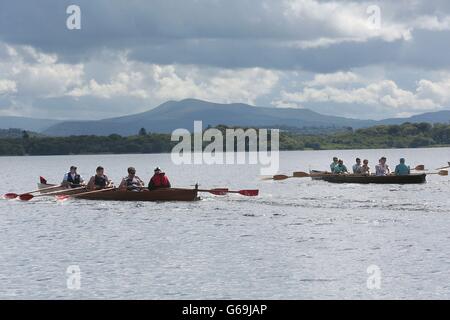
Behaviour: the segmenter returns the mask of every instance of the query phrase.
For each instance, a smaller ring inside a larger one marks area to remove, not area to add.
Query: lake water
[[[74,200],[59,202],[52,198],[38,198],[28,202],[0,200],[0,298],[63,299],[97,298],[162,299],[252,299],[389,298],[450,299],[450,178],[430,174],[425,185],[337,185],[297,178],[277,182],[260,180],[258,166],[243,165],[215,166],[174,166],[167,155],[150,155],[55,156],[49,157],[0,157],[2,187],[1,193],[34,190],[39,175],[45,176],[49,182],[59,182],[70,165],[76,164],[86,179],[98,165],[104,165],[107,173],[117,184],[129,165],[136,166],[139,175],[147,181],[153,168],[158,165],[165,169],[174,186],[189,187],[198,182],[202,188],[225,187],[232,189],[259,188],[260,197],[202,195],[204,200],[192,203],[127,203]],[[422,164],[431,169],[442,166],[450,160],[450,148],[433,149],[281,152],[281,173],[312,169],[326,169],[333,155],[342,157],[350,168],[355,157],[368,158],[372,164],[382,155],[387,156],[392,167],[404,155],[411,166]],[[78,266],[81,272],[80,282],[67,282],[72,277],[65,272],[69,266]],[[367,273],[369,266],[375,266],[376,273]]]

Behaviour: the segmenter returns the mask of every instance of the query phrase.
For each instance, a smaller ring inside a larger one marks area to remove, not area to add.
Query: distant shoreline
[[[50,154],[52,155],[45,154],[41,154],[27,155],[29,154],[21,155],[0,155],[0,158],[11,157],[47,157],[70,156],[96,156],[119,155],[156,155],[160,154],[162,155],[169,154],[172,152],[155,152],[151,153],[91,153],[69,154]],[[325,151],[349,151],[353,150],[357,151],[366,150],[406,150],[425,149],[429,149],[450,148],[450,143],[449,145],[445,145],[422,147],[416,147],[412,148],[408,147],[400,148],[353,148],[331,149],[324,149],[316,150],[312,149],[290,150],[284,150],[280,149],[279,152],[288,152],[311,151],[318,151],[316,152]]]
[[[304,134],[286,131],[279,132],[279,151],[330,150],[349,150],[356,149],[360,150],[381,149],[405,149],[450,147],[450,124],[405,123],[401,125],[385,125],[355,130],[349,129],[341,132],[318,134]],[[0,137],[0,156],[28,156],[66,155],[150,154],[170,153],[180,141],[171,141],[171,134],[146,133],[142,128],[138,135],[130,136],[111,135],[107,136],[80,136],[58,137],[37,136],[27,132],[23,132],[21,137]],[[218,126],[218,130],[224,133],[230,127]],[[211,142],[203,141],[203,147],[208,146]],[[227,150],[224,139],[224,146],[223,150]],[[270,139],[268,139],[270,149]]]

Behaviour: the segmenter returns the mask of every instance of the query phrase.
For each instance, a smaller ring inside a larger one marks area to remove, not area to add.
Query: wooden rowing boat
[[[66,194],[70,195],[76,194],[76,198],[80,199],[91,200],[114,201],[192,201],[199,200],[197,189],[173,188],[164,188],[150,191],[146,189],[138,192],[119,190],[115,188],[108,191],[92,193],[87,193],[83,196],[84,190],[76,190],[72,192],[69,187]],[[38,188],[43,188],[53,186],[48,184],[38,184]]]
[[[328,172],[320,171],[310,171],[310,175],[313,180],[319,180],[326,181],[332,183],[345,183],[368,184],[420,184],[426,182],[426,174],[422,173],[413,174],[401,176],[393,175],[382,176],[368,175],[346,174],[332,174]]]
[[[90,200],[117,201],[192,201],[199,200],[197,189],[169,188],[162,189],[158,189],[150,191],[146,189],[138,192],[128,191],[122,191],[117,189],[113,189],[109,191],[95,193],[91,193],[84,195],[81,193],[76,196],[76,198]]]

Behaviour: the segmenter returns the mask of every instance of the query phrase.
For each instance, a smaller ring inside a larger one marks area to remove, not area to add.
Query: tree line
[[[410,148],[440,146],[450,146],[450,124],[405,123],[400,125],[383,125],[354,130],[350,128],[339,132],[318,134],[300,134],[295,132],[285,131],[280,131],[280,150],[311,150],[344,149],[398,148]],[[116,134],[105,136],[86,136],[52,137],[42,136],[27,132],[21,132],[21,136],[17,136],[17,131],[12,135],[0,136],[0,155],[4,156],[21,155],[55,155],[88,154],[116,154],[139,153],[169,153],[178,142],[171,141],[171,134],[147,133],[145,129],[140,129],[136,135],[124,137]],[[229,126],[217,126],[218,129],[224,132]]]

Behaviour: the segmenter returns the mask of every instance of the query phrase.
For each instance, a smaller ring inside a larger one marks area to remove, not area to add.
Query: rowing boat
[[[426,174],[422,173],[412,174],[400,176],[396,175],[379,176],[371,175],[343,174],[332,174],[328,172],[320,171],[310,171],[310,175],[313,180],[320,180],[332,183],[345,183],[368,184],[420,184],[426,182]]]
[[[67,194],[76,195],[76,198],[88,200],[117,201],[192,201],[199,200],[197,189],[173,188],[168,188],[158,189],[150,191],[146,189],[138,192],[130,191],[123,191],[115,188],[107,191],[83,194],[83,190],[78,190],[71,192],[71,190],[67,188]],[[39,189],[52,186],[48,184],[38,184]]]

